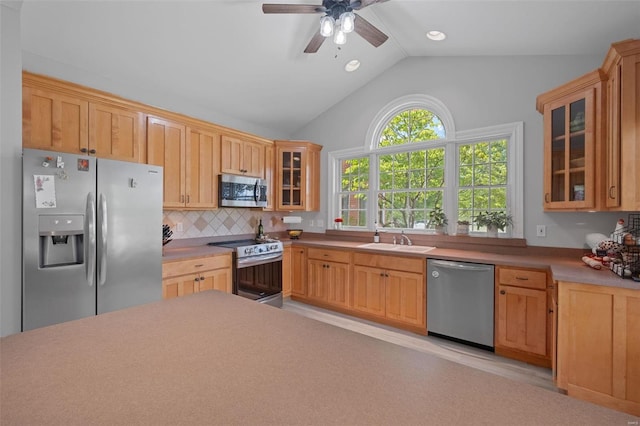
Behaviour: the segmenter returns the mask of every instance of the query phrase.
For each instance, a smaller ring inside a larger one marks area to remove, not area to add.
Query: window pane
[[[378,147],[384,147],[431,140],[440,139],[445,137],[444,127],[440,118],[430,111],[422,109],[409,109],[398,114],[391,119],[383,130],[380,140],[378,142]]]
[[[459,186],[463,186],[464,187],[473,185],[473,166],[460,166],[459,169]]]

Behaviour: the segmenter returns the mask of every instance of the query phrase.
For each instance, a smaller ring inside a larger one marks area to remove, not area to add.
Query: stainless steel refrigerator
[[[161,299],[162,213],[163,179],[161,167],[46,151],[23,149],[23,286],[22,327],[23,331],[120,309]]]

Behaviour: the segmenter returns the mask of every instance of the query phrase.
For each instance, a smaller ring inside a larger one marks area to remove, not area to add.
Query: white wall
[[[0,337],[21,331],[21,184],[21,162],[21,98],[20,9],[22,1],[0,1],[0,210]]]
[[[295,139],[311,140],[324,146],[322,157],[322,200],[327,198],[327,153],[331,151],[363,146],[368,128],[376,114],[392,100],[409,94],[423,94],[435,97],[444,103],[452,113],[457,131],[466,130],[519,121],[524,121],[524,235],[529,245],[580,248],[585,246],[585,235],[592,232],[608,234],[613,230],[618,217],[627,217],[624,213],[544,213],[542,207],[543,134],[542,117],[534,107],[537,95],[593,70],[600,66],[606,52],[599,56],[485,57],[431,57],[405,59],[353,94],[324,113],[294,136]],[[326,203],[323,203],[321,213],[314,215],[308,214],[304,218],[328,220],[335,212],[326,213]],[[539,224],[547,225],[547,238],[535,237],[535,226]]]
[[[272,139],[286,139],[288,135],[281,131],[256,125],[241,118],[228,116],[222,112],[209,110],[172,93],[171,87],[165,92],[145,88],[143,85],[120,81],[114,81],[97,74],[93,74],[81,69],[70,66],[63,63],[26,52],[22,52],[22,65],[24,70],[53,77],[107,92],[121,97],[170,111],[177,112],[195,118]]]

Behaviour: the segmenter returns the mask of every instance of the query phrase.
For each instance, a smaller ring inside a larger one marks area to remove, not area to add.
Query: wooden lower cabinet
[[[306,296],[307,292],[307,288],[306,284],[307,280],[307,263],[306,248],[300,247],[292,247],[291,264],[291,294],[297,296]]]
[[[354,297],[353,309],[371,315],[377,316],[394,323],[404,324],[417,327],[426,334],[426,282],[424,270],[426,263],[424,259],[403,258],[391,256],[356,253],[354,257],[354,283],[353,287]]]
[[[385,280],[384,271],[377,268],[365,267],[367,266],[354,265],[353,305],[353,309],[369,314],[381,317],[385,317],[385,300],[386,296],[385,287]]]
[[[496,266],[495,315],[495,349],[496,353],[545,367],[551,367],[551,328],[553,324],[552,309],[548,292],[551,291],[550,279],[546,271],[526,268],[518,268],[502,266]]]
[[[282,297],[290,297],[292,292],[292,246],[285,246],[283,250],[282,263]]]
[[[640,416],[640,337],[640,291],[636,290],[567,282],[559,282],[558,297],[559,320],[558,325],[558,337],[557,386],[572,396]]]
[[[163,299],[168,299],[208,290],[217,290],[229,293],[232,291],[232,281],[231,254],[224,254],[202,258],[172,261],[167,261],[163,263]]]
[[[313,248],[308,250],[307,274],[308,278],[307,283],[307,296],[309,299],[327,303],[327,304],[345,308],[349,308],[349,291],[350,285],[349,272],[350,266],[348,262],[350,257],[349,253],[345,251],[317,249]],[[347,263],[343,263],[346,259]],[[340,259],[343,261],[336,261]]]

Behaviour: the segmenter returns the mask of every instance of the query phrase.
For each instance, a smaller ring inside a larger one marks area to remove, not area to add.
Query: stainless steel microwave
[[[267,181],[262,179],[244,176],[225,174],[219,175],[219,207],[267,207]]]

